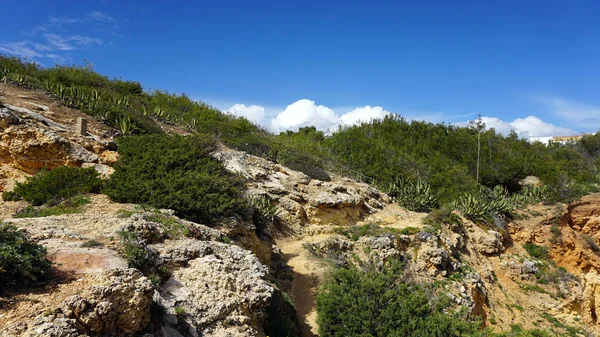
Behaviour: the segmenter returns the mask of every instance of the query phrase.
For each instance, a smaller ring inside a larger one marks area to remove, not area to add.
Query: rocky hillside
[[[212,154],[230,171],[244,179],[246,198],[267,200],[270,220],[260,228],[251,220],[238,215],[221,219],[210,227],[178,218],[172,211],[140,205],[116,203],[97,193],[78,213],[37,217],[14,216],[27,207],[25,201],[0,201],[0,213],[4,222],[14,225],[47,249],[47,257],[53,262],[52,277],[25,290],[0,292],[0,336],[282,336],[289,335],[316,336],[318,331],[314,298],[329,272],[336,267],[380,268],[385,261],[401,261],[407,278],[431,285],[436,292],[448,294],[457,307],[466,307],[469,316],[480,316],[484,325],[501,332],[517,324],[527,328],[543,328],[561,335],[600,335],[597,309],[600,292],[600,233],[600,194],[589,195],[571,204],[535,205],[519,210],[512,220],[498,219],[493,229],[473,222],[459,214],[441,215],[410,212],[396,204],[388,195],[367,184],[331,174],[331,181],[320,181],[266,159],[222,146]],[[0,84],[0,130],[0,191],[11,191],[16,183],[46,167],[73,166],[94,167],[103,177],[109,177],[119,156],[113,138],[119,133],[77,110],[63,107],[46,94]],[[88,119],[88,135],[76,135],[76,123],[79,116]],[[143,263],[132,269],[131,254],[143,257]],[[163,125],[170,132],[182,132],[172,125]],[[132,234],[141,241],[131,241]]]

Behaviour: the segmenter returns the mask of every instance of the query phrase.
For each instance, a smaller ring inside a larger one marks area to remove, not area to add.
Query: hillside
[[[328,136],[311,127],[275,136],[241,118],[233,117],[179,95],[161,92],[145,93],[137,82],[109,80],[84,67],[39,69],[16,60],[2,57],[4,84],[0,84],[0,191],[4,192],[0,207],[5,241],[0,242],[0,336],[352,336],[372,322],[399,322],[412,303],[422,300],[412,331],[413,335],[514,336],[600,336],[597,312],[600,260],[600,194],[598,190],[598,135],[586,137],[581,143],[548,148],[486,130],[481,132],[484,145],[479,180],[474,173],[477,130],[391,118],[345,127]],[[41,247],[52,265],[38,274],[9,242],[15,228]],[[383,324],[368,336],[394,335],[403,325]],[[381,286],[414,301],[396,305],[389,292],[379,293]],[[87,119],[87,135],[77,135],[77,118]],[[1,279],[12,272],[22,279]],[[76,87],[74,95],[60,94]],[[406,284],[412,297],[401,289]],[[94,91],[102,98],[92,99]]]

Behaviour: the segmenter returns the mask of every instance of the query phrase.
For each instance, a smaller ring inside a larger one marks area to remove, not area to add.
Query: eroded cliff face
[[[4,103],[0,108],[0,191],[13,188],[15,181],[22,181],[25,177],[36,173],[45,167],[50,169],[61,166],[94,166],[104,175],[110,174],[112,170],[109,166],[117,160],[116,146],[110,137],[116,133],[93,119],[78,111],[59,106],[50,98],[39,92],[30,91],[0,84],[0,100]],[[83,136],[76,134],[76,121],[78,117],[85,118],[89,121],[88,133]]]

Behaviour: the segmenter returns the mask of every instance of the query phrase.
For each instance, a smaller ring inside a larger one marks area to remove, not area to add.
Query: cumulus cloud
[[[357,108],[347,113],[343,114],[340,118],[342,124],[350,125],[359,123],[360,122],[367,122],[373,119],[381,119],[391,113],[378,106],[373,107],[369,106],[366,106],[361,108]]]
[[[351,111],[342,113],[337,113],[332,109],[326,106],[316,104],[315,101],[307,99],[301,99],[289,105],[282,111],[265,123],[268,128],[275,132],[279,132],[287,130],[296,130],[302,127],[309,126],[314,126],[320,130],[334,130],[340,125],[351,125],[356,123],[369,121],[375,118],[381,118],[390,113],[379,106],[368,106],[357,108]]]
[[[493,128],[499,133],[506,134],[510,133],[513,129],[521,138],[535,137],[556,136],[574,135],[579,133],[571,128],[560,127],[546,122],[535,116],[529,116],[525,118],[518,118],[512,121],[505,121],[495,117],[488,117],[484,116],[482,119],[488,129]],[[469,123],[467,122],[456,123],[461,126],[465,126]]]
[[[264,107],[255,105],[246,106],[245,104],[236,104],[226,110],[225,112],[238,116],[244,117],[256,124],[261,124],[263,121],[265,113]]]
[[[314,126],[318,129],[323,130],[329,129],[338,124],[339,118],[333,110],[323,105],[317,105],[314,101],[307,99],[301,99],[289,105],[274,118],[269,123],[272,130],[276,131],[295,130],[301,127],[310,126]]]

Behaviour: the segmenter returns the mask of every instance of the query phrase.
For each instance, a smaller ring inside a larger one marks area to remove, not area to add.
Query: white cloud
[[[513,130],[522,138],[527,138],[531,136],[537,137],[554,136],[576,135],[578,132],[572,129],[563,127],[556,126],[550,123],[545,122],[536,116],[529,116],[525,118],[518,118],[510,122],[494,117],[483,116],[482,120],[485,124],[487,129],[494,128],[499,133],[507,135]],[[463,126],[468,125],[468,122],[460,122],[456,125]]]
[[[333,110],[323,105],[316,105],[314,101],[307,99],[301,99],[289,105],[274,118],[270,122],[271,129],[277,132],[288,130],[296,130],[301,127],[309,126],[314,126],[320,130],[324,130],[332,128],[339,123],[339,118]]]
[[[266,114],[266,109],[262,106],[254,105],[236,104],[225,110],[227,112],[239,116],[243,116],[256,123],[263,125],[275,133],[287,130],[296,130],[302,127],[309,126],[314,126],[320,130],[335,130],[339,125],[343,124],[350,125],[376,118],[382,118],[391,113],[378,106],[367,106],[359,108],[343,113],[337,113],[332,109],[323,105],[317,105],[314,100],[305,99],[301,99],[289,105],[284,109],[269,109],[270,113]]]
[[[372,107],[368,105],[361,108],[357,108],[345,114],[340,117],[342,124],[350,125],[359,123],[360,122],[367,122],[373,119],[381,119],[391,113],[383,109],[382,107],[378,106]]]
[[[63,51],[70,51],[76,49],[75,47],[68,43],[68,39],[65,38],[60,35],[51,33],[46,33],[48,34],[44,34],[44,36],[49,44],[54,48],[52,49]]]
[[[0,47],[0,51],[9,54],[21,57],[30,59],[42,57],[43,55],[38,52],[34,46],[28,41],[22,41],[20,42],[16,42],[1,44]]]
[[[74,18],[50,16],[47,22],[34,28],[29,31],[22,31],[23,34],[28,36],[30,40],[26,40],[13,42],[0,43],[0,52],[30,59],[35,62],[39,62],[40,58],[53,61],[63,63],[70,59],[72,51],[95,45],[105,45],[104,41],[97,37],[86,36],[79,34],[73,34],[65,35],[64,32],[73,31],[70,26],[68,29],[62,27],[68,25],[77,25],[83,29],[87,29],[94,28],[93,32],[100,32],[121,38],[125,35],[109,31],[104,27],[108,24],[118,28],[118,20],[110,15],[98,11],[94,11],[85,15],[80,18]],[[106,44],[110,45],[111,41]]]
[[[235,104],[226,110],[225,112],[238,116],[244,117],[256,124],[261,124],[263,121],[265,113],[264,107],[255,105],[246,106],[245,104]]]
[[[595,106],[571,101],[560,98],[545,97],[540,99],[541,102],[549,107],[553,113],[584,129],[591,130],[597,130],[600,126],[600,106]]]

